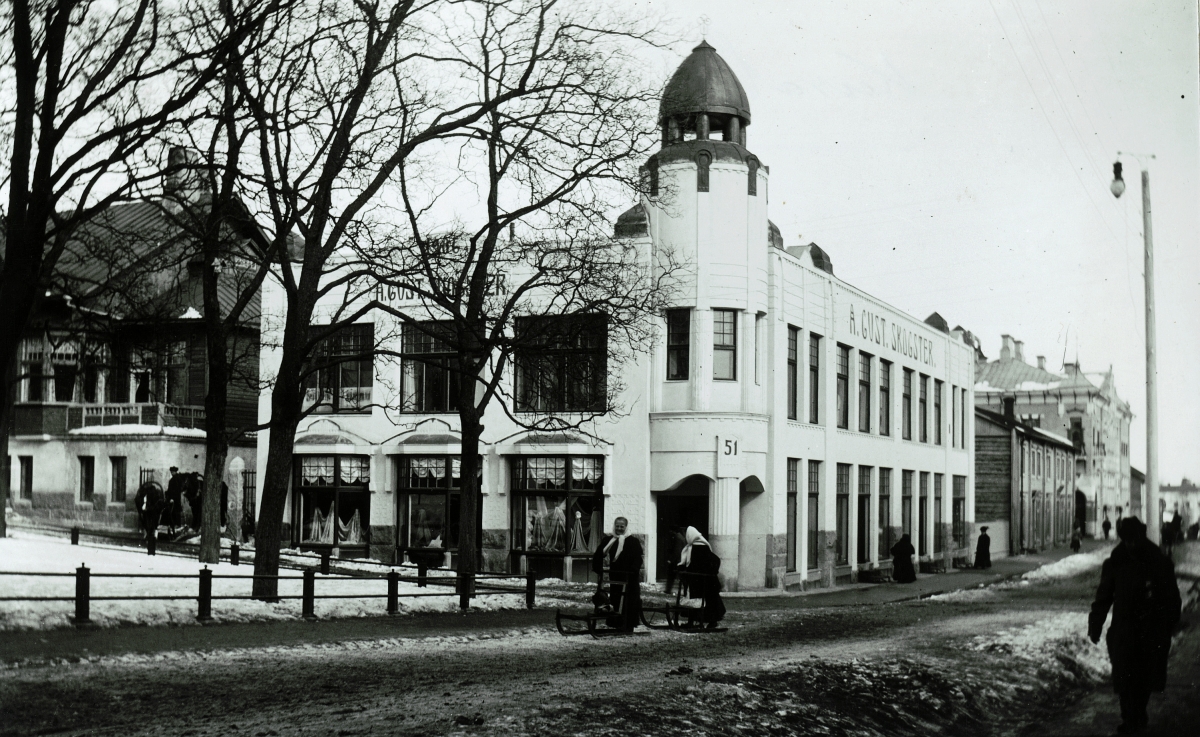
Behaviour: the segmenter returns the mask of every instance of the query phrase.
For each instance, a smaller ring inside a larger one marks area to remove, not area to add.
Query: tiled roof
[[[1074,377],[1065,377],[1039,368],[1015,359],[999,359],[976,367],[976,390],[997,389],[1013,391],[1028,390],[1053,389],[1069,386],[1087,386],[1094,389],[1081,375],[1077,375],[1082,384]]]

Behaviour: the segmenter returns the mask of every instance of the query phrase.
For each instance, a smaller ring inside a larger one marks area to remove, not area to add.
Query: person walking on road
[[[1107,632],[1106,643],[1112,665],[1113,688],[1120,700],[1122,722],[1116,731],[1120,734],[1138,734],[1146,729],[1148,718],[1146,710],[1150,693],[1164,691],[1172,630],[1180,619],[1181,599],[1174,575],[1174,565],[1146,536],[1146,528],[1137,517],[1125,517],[1116,530],[1120,541],[1102,567],[1101,578],[1089,618],[1088,637],[1094,643],[1098,643],[1108,612],[1112,608],[1112,620]]]
[[[726,608],[720,595],[721,585],[718,575],[721,563],[720,559],[711,548],[710,544],[696,528],[688,526],[684,535],[685,545],[680,554],[679,568],[689,573],[685,580],[688,598],[701,599],[703,607],[703,620],[701,624],[714,629],[726,614]]]
[[[890,550],[893,562],[893,569],[892,576],[894,581],[898,583],[910,583],[916,581],[916,573],[913,560],[916,551],[910,540],[910,534],[903,534],[900,539]]]
[[[1070,545],[1073,553],[1078,553],[1081,547],[1081,539],[1082,537],[1081,532],[1078,526],[1073,529],[1072,533]]]
[[[593,557],[593,570],[598,574],[603,575],[604,563],[608,562],[612,608],[624,614],[622,625],[628,631],[632,631],[638,623],[641,611],[640,578],[644,555],[640,539],[627,533],[628,521],[625,517],[617,517],[613,524],[613,533],[602,540]],[[614,619],[609,625],[616,625],[618,620]]]
[[[147,481],[141,485],[135,495],[135,506],[137,510],[146,535],[148,554],[155,555],[156,551],[157,530],[164,507],[165,497],[162,487],[155,481]]]
[[[978,569],[990,569],[992,564],[990,553],[990,536],[987,534],[988,526],[981,526],[977,544],[974,567]]]
[[[1106,515],[1102,524],[1102,530],[1106,541],[1110,538],[1110,532],[1112,528],[1112,525],[1106,513]]]

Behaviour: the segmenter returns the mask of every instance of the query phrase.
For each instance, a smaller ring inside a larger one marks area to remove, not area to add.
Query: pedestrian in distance
[[[1078,553],[1081,546],[1081,539],[1082,537],[1080,529],[1076,526],[1073,530],[1070,545],[1073,553]]]
[[[1113,614],[1106,638],[1112,669],[1113,688],[1119,697],[1122,721],[1117,734],[1136,734],[1145,731],[1148,721],[1147,706],[1151,692],[1162,692],[1165,688],[1167,666],[1172,632],[1181,617],[1181,599],[1174,575],[1174,564],[1146,536],[1146,528],[1137,517],[1125,517],[1116,530],[1120,541],[1102,567],[1101,578],[1089,618],[1088,637],[1097,644],[1110,608]]]
[[[1102,530],[1106,541],[1110,538],[1110,532],[1112,528],[1112,524],[1106,514],[1102,524]]]
[[[916,552],[909,534],[903,534],[899,540],[891,549],[893,564],[892,578],[896,583],[908,583],[915,582],[917,578],[913,558]]]
[[[631,632],[638,623],[641,611],[640,580],[644,555],[640,539],[628,533],[628,520],[624,517],[617,517],[613,524],[613,533],[602,539],[593,557],[593,570],[602,577],[606,563],[610,580],[610,601],[614,612],[623,612],[624,618],[615,617],[609,620],[609,626],[620,626]]]
[[[680,555],[679,568],[687,572],[683,585],[687,587],[687,596],[692,599],[700,599],[702,603],[702,620],[700,624],[709,628],[716,628],[727,612],[720,593],[721,585],[719,574],[721,560],[712,549],[710,544],[696,528],[689,526],[684,534],[685,544]]]
[[[975,555],[975,563],[974,567],[978,569],[990,569],[992,564],[990,552],[990,536],[987,534],[988,526],[981,526]]]
[[[177,529],[182,526],[182,499],[186,481],[185,476],[180,474],[178,467],[172,466],[169,470],[171,475],[165,493],[164,521],[168,528],[168,534],[173,538]]]
[[[683,529],[678,527],[672,527],[669,532],[667,543],[667,575],[665,587],[665,593],[670,594],[674,591],[674,587],[677,580],[682,552],[687,543]]]
[[[165,496],[162,488],[157,482],[147,481],[141,485],[135,495],[135,506],[138,511],[142,526],[145,531],[148,554],[155,555],[157,530],[165,504]]]

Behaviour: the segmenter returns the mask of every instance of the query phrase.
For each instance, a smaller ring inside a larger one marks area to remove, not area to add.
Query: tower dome
[[[720,130],[720,139],[744,145],[744,130],[751,118],[749,102],[745,91],[737,77],[729,66],[706,41],[702,41],[681,64],[666,86],[660,106],[659,119],[663,129],[664,144],[690,139],[689,133],[695,133],[695,138],[706,139]]]

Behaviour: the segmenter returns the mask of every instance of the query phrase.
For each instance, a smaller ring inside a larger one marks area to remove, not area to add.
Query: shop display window
[[[370,507],[369,475],[370,471],[369,458],[365,456],[313,455],[296,456],[296,466],[294,515],[299,516],[294,521],[300,547],[366,547],[369,541]]]

